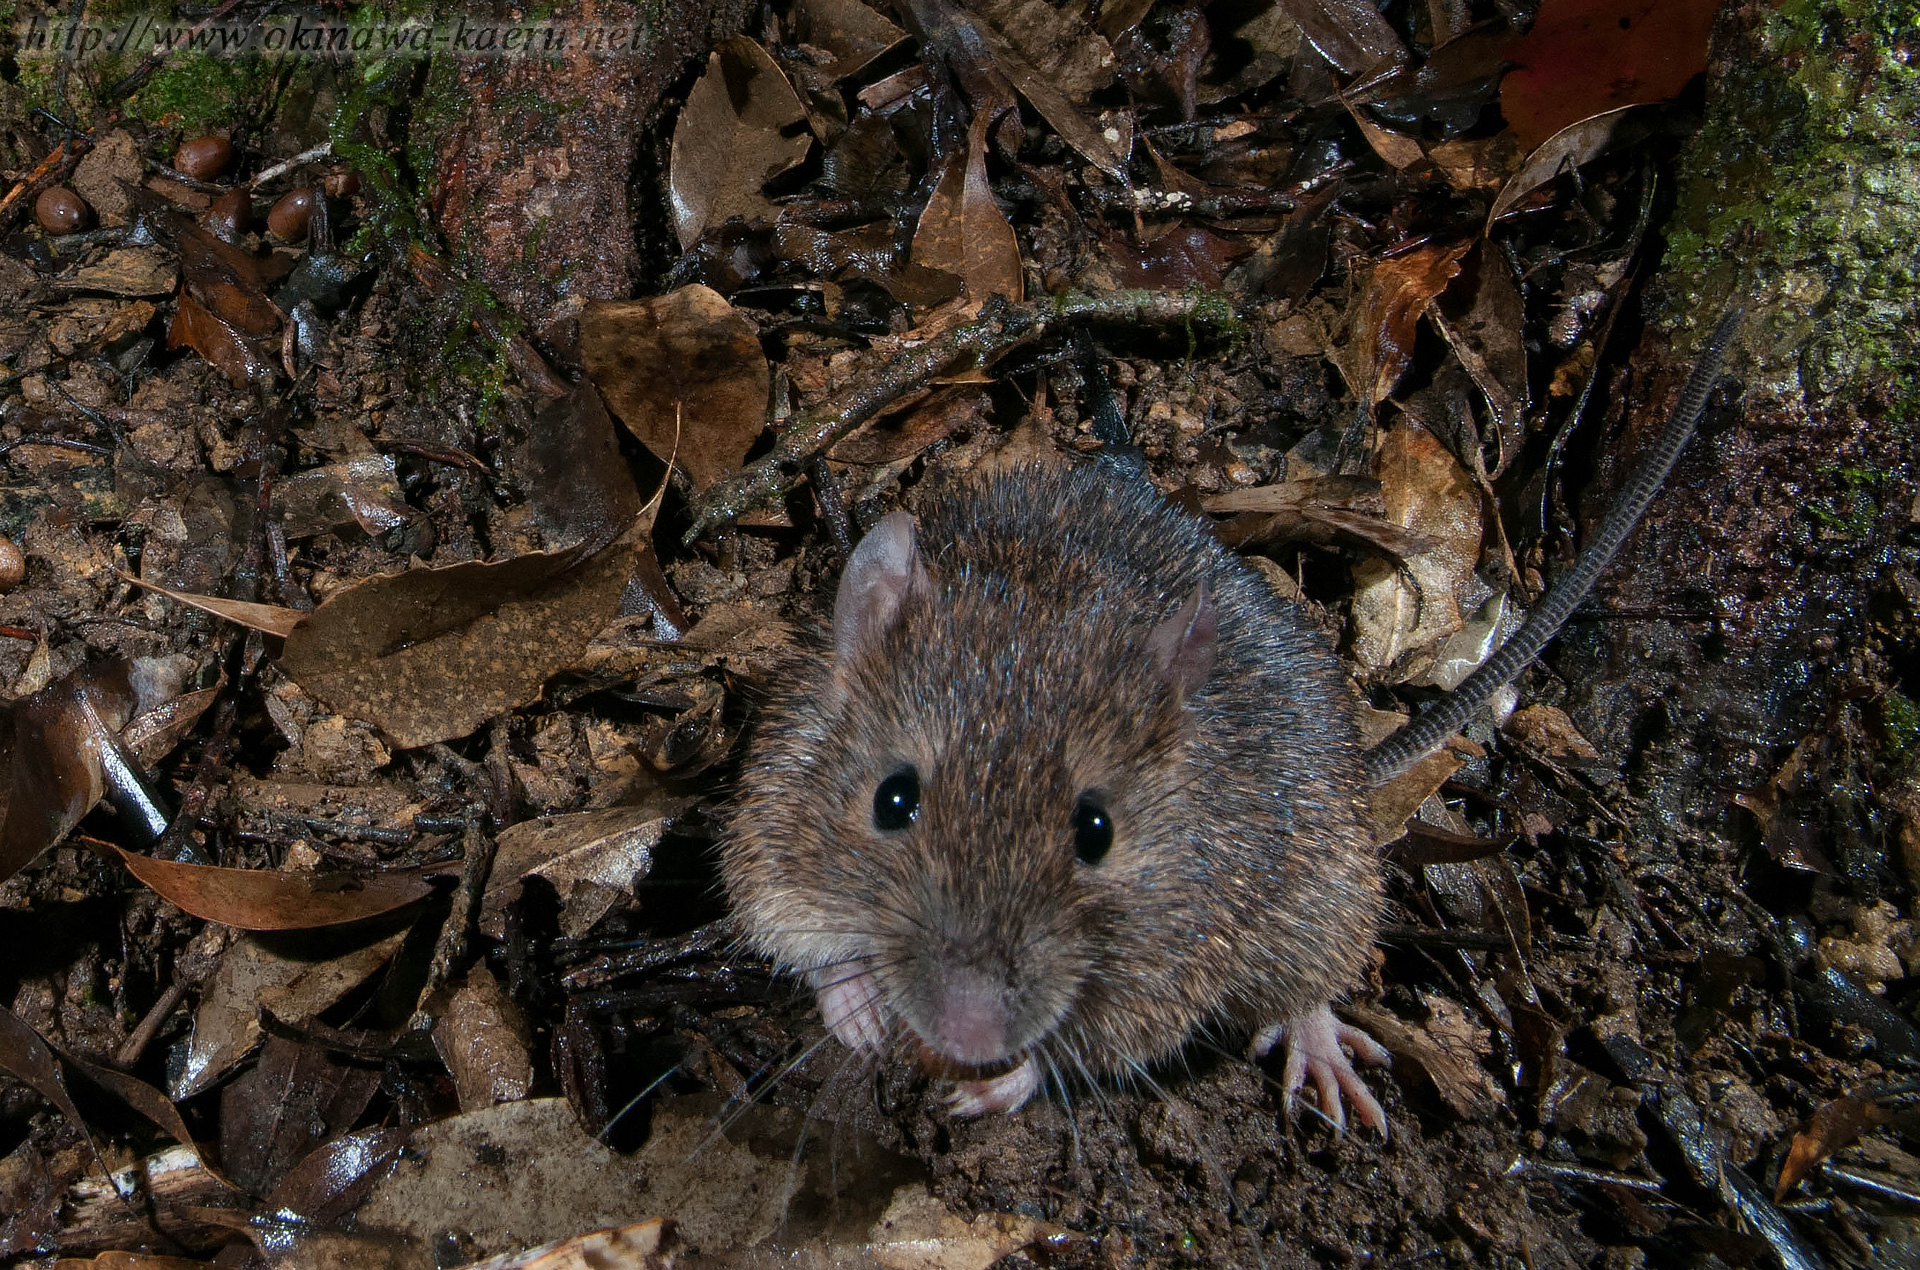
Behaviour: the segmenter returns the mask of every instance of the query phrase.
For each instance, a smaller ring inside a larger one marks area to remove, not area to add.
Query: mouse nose
[[[970,1064],[993,1062],[1008,1057],[1007,1038],[1009,1017],[1004,991],[979,974],[951,971],[938,997],[930,1035],[925,1038],[933,1047],[951,1059]]]

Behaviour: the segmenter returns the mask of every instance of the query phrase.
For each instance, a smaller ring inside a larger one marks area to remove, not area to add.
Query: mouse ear
[[[836,661],[845,663],[871,642],[878,639],[897,622],[906,597],[916,586],[925,591],[931,583],[917,551],[914,521],[908,513],[898,510],[882,518],[864,535],[849,560],[837,590],[834,611],[834,649]]]
[[[1206,682],[1214,663],[1217,646],[1217,613],[1207,583],[1200,582],[1178,611],[1157,625],[1150,634],[1148,642],[1158,671],[1171,687],[1176,702],[1183,701]]]

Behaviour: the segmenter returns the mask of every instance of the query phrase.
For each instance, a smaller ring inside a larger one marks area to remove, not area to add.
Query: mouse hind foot
[[[1276,1044],[1285,1043],[1286,1055],[1281,1084],[1290,1115],[1295,1097],[1311,1077],[1322,1111],[1339,1131],[1345,1131],[1345,1103],[1351,1101],[1355,1120],[1386,1137],[1389,1125],[1383,1108],[1355,1069],[1354,1061],[1373,1066],[1389,1066],[1391,1055],[1364,1030],[1339,1022],[1325,1004],[1256,1033],[1249,1050],[1250,1058],[1264,1057]]]

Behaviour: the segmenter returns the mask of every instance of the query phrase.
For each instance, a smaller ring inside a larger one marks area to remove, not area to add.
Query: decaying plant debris
[[[1894,1266],[1920,1260],[1920,912],[1912,645],[1920,598],[1910,441],[1916,300],[1894,175],[1911,174],[1911,28],[1889,4],[1750,6],[1598,0],[1055,5],[1044,0],[785,0],[757,8],[686,0],[619,56],[213,59],[34,51],[30,11],[0,86],[0,906],[0,1256],[31,1265],[888,1265]],[[1751,313],[1708,423],[1615,575],[1512,697],[1374,800],[1394,911],[1355,1017],[1391,1050],[1391,1141],[1336,1136],[1223,1035],[1135,1089],[1068,1087],[1011,1118],[952,1120],[926,1074],[848,1061],[796,988],[736,952],[711,866],[712,831],[760,691],[808,642],[861,527],[939,485],[997,465],[1121,454],[1216,529],[1337,640],[1381,736],[1487,656],[1564,566],[1629,470],[1722,308]],[[268,21],[233,4],[185,22]],[[1768,161],[1721,162],[1733,136]]]

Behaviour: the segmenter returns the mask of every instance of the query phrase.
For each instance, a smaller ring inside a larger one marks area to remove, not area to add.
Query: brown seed
[[[325,179],[324,186],[326,194],[331,198],[345,199],[350,197],[358,191],[361,182],[357,172],[351,169],[342,169],[329,172]]]
[[[251,199],[245,188],[233,188],[216,198],[206,213],[206,227],[223,241],[234,242],[246,228],[251,218]]]
[[[197,180],[210,180],[225,170],[234,155],[234,147],[227,139],[213,135],[204,135],[184,141],[175,152],[174,169]]]
[[[8,537],[0,536],[0,592],[10,591],[21,583],[25,576],[26,561],[21,549]]]
[[[91,209],[75,192],[65,186],[53,186],[42,192],[35,202],[35,218],[44,230],[53,234],[69,234],[83,229],[92,221]]]
[[[268,213],[267,222],[270,232],[281,240],[291,242],[305,236],[312,216],[314,192],[312,187],[302,187],[291,191],[280,199]]]

